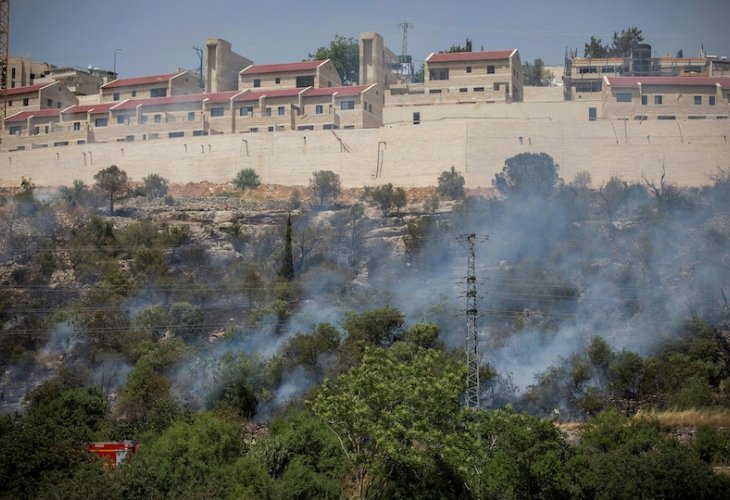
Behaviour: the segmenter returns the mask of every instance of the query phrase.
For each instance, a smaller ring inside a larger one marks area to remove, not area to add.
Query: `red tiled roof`
[[[315,61],[306,61],[291,63],[260,65],[252,65],[245,68],[239,74],[246,75],[277,73],[299,71],[313,71],[327,60],[317,60]]]
[[[26,86],[11,88],[7,88],[7,95],[10,96],[37,92],[44,87],[50,84],[47,83],[42,84],[38,84]]]
[[[55,109],[47,109],[32,111],[23,111],[9,117],[4,121],[9,122],[15,122],[24,121],[31,117],[43,118],[44,117],[56,117],[60,116],[61,110],[53,108]]]
[[[636,87],[640,85],[647,85],[678,86],[715,86],[719,84],[723,89],[730,88],[730,77],[695,77],[691,76],[685,77],[606,77],[608,84],[614,87]]]
[[[178,72],[172,73],[157,75],[124,79],[118,79],[101,86],[102,89],[116,88],[120,87],[141,85],[167,82],[172,78],[182,73]]]
[[[111,109],[125,101],[120,102],[106,103],[91,104],[75,105],[65,109],[61,112],[64,114],[89,113],[88,112],[92,111],[96,113],[100,113],[107,112]]]
[[[342,86],[336,87],[331,87],[312,89],[304,93],[305,97],[329,95],[337,94],[338,97],[345,97],[358,95],[372,86],[372,84],[370,85]]]
[[[236,102],[255,101],[263,97],[271,98],[282,97],[295,97],[311,88],[309,87],[305,88],[282,89],[272,90],[268,90],[254,91],[243,93],[233,99]]]
[[[447,53],[431,54],[426,59],[426,63],[455,62],[482,61],[508,59],[515,49],[508,50],[491,51],[479,52],[467,52]]]
[[[206,104],[210,104],[227,103],[232,97],[247,91],[227,91],[223,92],[204,94],[206,100]]]
[[[170,105],[175,104],[197,102],[202,102],[208,95],[199,93],[197,94],[191,94],[172,96],[141,99],[129,99],[118,104],[118,106],[114,107],[114,111],[134,109],[139,106]]]

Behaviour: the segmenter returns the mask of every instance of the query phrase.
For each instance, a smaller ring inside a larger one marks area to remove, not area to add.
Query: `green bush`
[[[260,180],[258,175],[254,169],[246,168],[239,171],[236,177],[233,181],[233,184],[239,189],[244,190],[249,189],[253,189],[257,188],[260,184]]]

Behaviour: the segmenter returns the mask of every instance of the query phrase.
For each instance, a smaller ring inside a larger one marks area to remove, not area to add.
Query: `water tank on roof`
[[[651,67],[651,44],[636,44],[631,52],[631,61],[632,73],[635,75],[645,75],[650,73]]]

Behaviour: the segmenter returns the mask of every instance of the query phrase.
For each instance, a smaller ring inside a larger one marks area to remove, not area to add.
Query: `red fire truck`
[[[100,442],[90,443],[88,446],[87,451],[98,456],[103,460],[106,461],[115,467],[120,464],[129,456],[138,452],[140,448],[140,445],[133,441],[119,441],[117,442]]]

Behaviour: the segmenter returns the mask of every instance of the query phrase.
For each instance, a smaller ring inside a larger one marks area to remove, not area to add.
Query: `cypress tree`
[[[294,277],[293,255],[292,248],[292,237],[291,214],[288,215],[287,226],[285,236],[285,242],[283,260],[278,274],[282,278],[288,281],[292,281]]]

